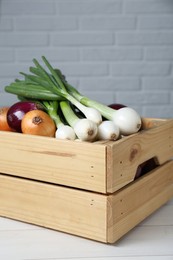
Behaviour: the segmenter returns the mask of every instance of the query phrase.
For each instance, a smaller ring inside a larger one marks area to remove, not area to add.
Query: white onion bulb
[[[74,128],[74,130],[77,136],[77,137],[83,141],[92,141],[96,138],[98,130],[97,125],[97,124],[90,120],[85,118],[81,119],[80,119],[75,123]]]
[[[67,125],[60,125],[57,129],[55,135],[56,138],[59,139],[75,140],[76,136],[76,135],[73,128],[71,126]]]
[[[122,135],[129,135],[138,132],[141,127],[141,123],[142,124],[140,115],[133,109],[129,107],[124,107],[116,111],[115,112],[113,118],[114,123],[118,126]]]
[[[102,117],[100,113],[97,109],[89,107],[86,107],[85,110],[85,114],[86,118],[94,122],[98,125],[102,122]]]
[[[117,125],[115,125],[113,121],[106,120],[102,122],[98,127],[98,139],[101,140],[110,140],[114,141],[118,139],[120,133],[119,128]]]

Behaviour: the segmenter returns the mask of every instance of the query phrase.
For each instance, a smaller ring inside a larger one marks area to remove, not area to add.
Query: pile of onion
[[[0,109],[0,130],[9,131],[13,131],[26,134],[37,135],[52,137],[55,137],[56,127],[56,126],[52,118],[44,111],[43,112],[44,107],[39,104],[41,103],[26,101],[21,101],[14,104],[10,107],[5,107]]]
[[[26,101],[21,101],[12,105],[9,109],[7,113],[7,121],[9,126],[13,129],[18,132],[21,132],[21,122],[25,114],[30,111],[33,110],[43,109],[43,107],[39,104],[41,103]]]

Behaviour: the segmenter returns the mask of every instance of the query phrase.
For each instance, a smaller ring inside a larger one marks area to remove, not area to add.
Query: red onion
[[[39,109],[43,110],[43,106],[40,104],[36,102],[26,101],[21,101],[12,105],[9,109],[7,115],[7,121],[10,127],[16,131],[19,132],[21,132],[21,122],[25,114],[30,111],[33,110]]]
[[[121,109],[119,108],[127,107],[125,105],[118,103],[113,103],[109,105],[108,106],[116,110]]]

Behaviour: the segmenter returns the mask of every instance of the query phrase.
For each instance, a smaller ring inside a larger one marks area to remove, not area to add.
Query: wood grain
[[[157,164],[161,165],[172,158],[173,158],[173,120],[161,120],[160,126],[157,119],[157,127],[154,127],[148,130],[145,130],[120,140],[114,143],[107,144],[107,192],[112,193],[118,190],[134,180],[138,166],[142,163],[152,158],[154,158]]]
[[[106,173],[105,158],[105,146],[103,145],[84,142],[55,140],[57,139],[13,133],[9,133],[0,131],[0,172],[16,176],[26,177],[25,178],[41,180],[46,182],[55,183],[68,186],[90,190],[105,192],[106,188],[106,181],[105,177]]]
[[[27,180],[15,177],[0,175],[0,215],[14,219],[27,222],[73,234],[105,242],[106,236],[106,196],[90,192],[86,192],[74,189],[66,188],[60,186],[37,182],[35,181]]]
[[[143,220],[162,205],[172,198],[173,194],[173,161],[170,161],[159,167],[154,170],[148,174],[142,177],[138,180],[119,191],[108,197],[108,219],[109,217],[108,226],[108,242],[114,242],[125,234],[140,222]]]
[[[142,163],[149,159],[154,158],[159,165],[169,160],[173,155],[173,120],[145,119],[145,129],[136,134],[126,137],[114,142],[108,141],[103,141],[91,143],[84,142],[56,140],[55,138],[48,138],[0,131],[0,172],[15,176],[20,176],[25,178],[38,180],[92,191],[104,193],[113,193],[127,184],[133,181],[136,173],[137,167]]]

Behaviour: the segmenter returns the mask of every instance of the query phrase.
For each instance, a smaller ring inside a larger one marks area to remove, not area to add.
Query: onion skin
[[[84,119],[79,119],[74,125],[74,130],[78,138],[82,140],[83,141],[90,141],[90,142],[94,141],[97,136],[98,130],[97,124],[94,122],[86,118],[82,118]]]
[[[74,130],[71,126],[62,124],[63,125],[60,125],[57,129],[55,133],[55,137],[58,139],[63,140],[75,140],[76,138],[76,136]]]
[[[13,129],[18,132],[22,132],[21,127],[21,123],[22,119],[26,113],[32,110],[36,110],[41,109],[43,110],[43,108],[40,104],[36,102],[26,101],[21,101],[12,105],[9,109],[7,115],[7,121],[9,126]]]
[[[0,130],[3,131],[10,131],[10,132],[14,131],[9,125],[7,121],[7,115],[9,108],[10,107],[1,107],[0,110]]]
[[[113,103],[107,106],[109,106],[109,107],[114,109],[117,110],[122,109],[120,108],[127,107],[125,105],[118,103]]]
[[[124,107],[126,107],[126,105],[118,103],[114,103],[110,104],[107,106],[115,110],[118,110]],[[103,121],[107,120],[103,115]]]
[[[113,121],[107,120],[103,121],[98,127],[98,139],[101,140],[109,140],[114,141],[118,139],[119,137],[119,132],[120,134],[119,127],[116,126]]]
[[[114,123],[118,126],[120,130],[120,134],[125,136],[128,135],[133,134],[139,131],[141,127],[142,123],[140,115],[133,109],[129,107],[123,107],[115,112],[113,119]]]
[[[51,137],[55,137],[56,127],[56,126],[52,118],[45,112],[41,110],[32,110],[28,112],[24,115],[24,116],[21,123],[21,129],[23,134],[37,135]]]

